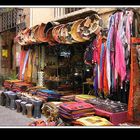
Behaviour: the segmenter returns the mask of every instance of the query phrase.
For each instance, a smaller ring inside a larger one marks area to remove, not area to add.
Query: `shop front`
[[[0,95],[1,105],[17,111],[30,118],[39,119],[29,124],[29,126],[110,126],[131,125],[135,122],[137,126],[139,122],[139,113],[138,109],[139,105],[138,99],[139,95],[139,73],[138,56],[139,49],[138,45],[139,41],[139,14],[134,8],[121,8],[114,11],[110,17],[109,22],[109,28],[103,28],[103,20],[100,15],[96,12],[89,13],[82,17],[78,16],[72,20],[57,22],[59,21],[52,21],[21,30],[15,38],[15,42],[21,45],[21,49],[19,62],[18,79],[11,80],[7,80],[3,83],[4,89]],[[46,121],[41,119],[42,115],[46,116]]]

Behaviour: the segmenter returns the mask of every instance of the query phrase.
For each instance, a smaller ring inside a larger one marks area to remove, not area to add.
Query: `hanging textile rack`
[[[132,10],[134,13],[138,13],[137,9],[138,11],[138,8],[130,8],[126,7],[128,8],[118,8],[115,10],[114,11],[112,14],[115,14],[117,12],[123,12]]]

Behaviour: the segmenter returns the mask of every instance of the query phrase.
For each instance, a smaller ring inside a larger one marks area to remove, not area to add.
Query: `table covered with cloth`
[[[42,90],[38,90],[36,93],[36,95],[41,97],[45,99],[47,101],[59,101],[61,96],[60,94],[52,90],[44,89],[40,89]]]
[[[16,82],[18,83],[14,83],[12,87],[12,91],[17,92],[23,92],[27,90],[29,88],[33,86],[31,83],[21,82]]]
[[[94,114],[94,109],[92,105],[88,103],[82,102],[76,102],[72,101],[74,102],[67,102],[60,104],[59,109],[59,113],[60,117],[61,117],[66,120],[71,121],[79,118],[85,116],[90,116]]]
[[[72,122],[72,124],[78,126],[76,125],[83,126],[113,126],[113,124],[111,122],[104,118],[97,116],[91,116],[87,117],[84,117],[80,118],[75,121]]]
[[[20,80],[17,79],[13,80],[5,80],[3,84],[4,88],[11,90],[12,87],[14,83],[17,83],[22,81]]]
[[[123,103],[122,103],[119,101],[113,101],[109,99],[103,100],[105,99],[96,98],[92,99],[86,100],[87,103],[90,103],[95,106],[95,108],[107,111],[112,113],[123,112],[127,111],[127,104]]]

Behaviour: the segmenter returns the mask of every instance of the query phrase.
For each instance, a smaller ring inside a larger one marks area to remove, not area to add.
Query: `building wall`
[[[45,23],[54,19],[54,8],[30,8],[30,27],[34,26],[38,24],[41,24],[42,22]]]
[[[23,13],[27,16],[25,18],[26,26],[29,27],[30,27],[30,8],[23,8]]]
[[[27,27],[31,27],[37,25],[37,24],[46,23],[49,21],[56,20],[60,18],[66,17],[66,15],[64,15],[64,8],[24,8],[24,10],[26,14],[26,20],[25,18],[27,25]],[[104,27],[105,25],[105,28],[108,23],[108,17],[111,15],[112,11],[116,8],[86,8],[84,9],[89,9],[89,10],[91,9],[98,12],[100,14],[104,21]],[[83,9],[82,9],[81,12],[85,10]],[[74,12],[76,13],[79,11]],[[70,15],[72,14],[67,14]]]

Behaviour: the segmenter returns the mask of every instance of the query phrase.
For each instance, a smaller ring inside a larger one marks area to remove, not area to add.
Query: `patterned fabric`
[[[16,79],[14,80],[5,80],[3,85],[4,87],[5,88],[11,90],[14,83],[21,82],[21,80]]]
[[[24,81],[29,82],[31,82],[32,70],[32,53],[33,55],[32,50],[30,50],[27,63],[26,68],[26,70],[24,76]]]
[[[78,110],[85,109],[93,108],[94,107],[90,104],[82,102],[83,103],[79,102],[67,102],[62,104],[61,103],[60,107],[69,111],[70,112]]]
[[[81,117],[88,116],[90,116],[94,114],[94,110],[92,105],[84,102],[64,102],[66,103],[62,103],[59,108],[59,113],[61,118],[62,117],[64,119],[69,120],[73,120],[77,119]]]
[[[43,98],[47,101],[59,101],[61,96],[60,94],[56,93],[56,92],[51,90],[41,89],[42,90],[38,90],[36,93],[36,95]]]
[[[90,99],[85,102],[87,102],[92,104],[93,105],[98,109],[104,110],[105,111],[114,113],[127,111],[127,104],[115,101],[110,100],[108,99],[104,100],[99,98],[94,98],[96,99]]]
[[[113,124],[111,122],[104,118],[97,116],[92,116],[88,117],[83,117],[79,119],[78,119],[74,122],[72,123],[76,125],[89,126],[112,126]]]
[[[53,121],[55,121],[58,117],[58,106],[63,102],[47,102],[49,103],[44,103],[41,109],[43,114],[44,114],[46,118],[48,118],[52,117]]]
[[[79,94],[81,95],[76,95],[76,99],[83,100],[83,101],[88,99],[92,99],[96,97],[95,96],[83,94]]]
[[[12,87],[12,91],[18,92],[22,91],[20,92],[25,91],[29,88],[32,87],[32,84],[31,84],[24,82],[16,82],[18,83],[14,83]]]
[[[137,53],[136,48],[137,47],[133,46],[131,48],[131,65],[130,80],[130,87],[128,106],[128,120],[131,121],[140,121],[140,101],[139,103],[140,99],[140,87],[139,83],[140,79],[140,70],[138,64],[137,57]]]

